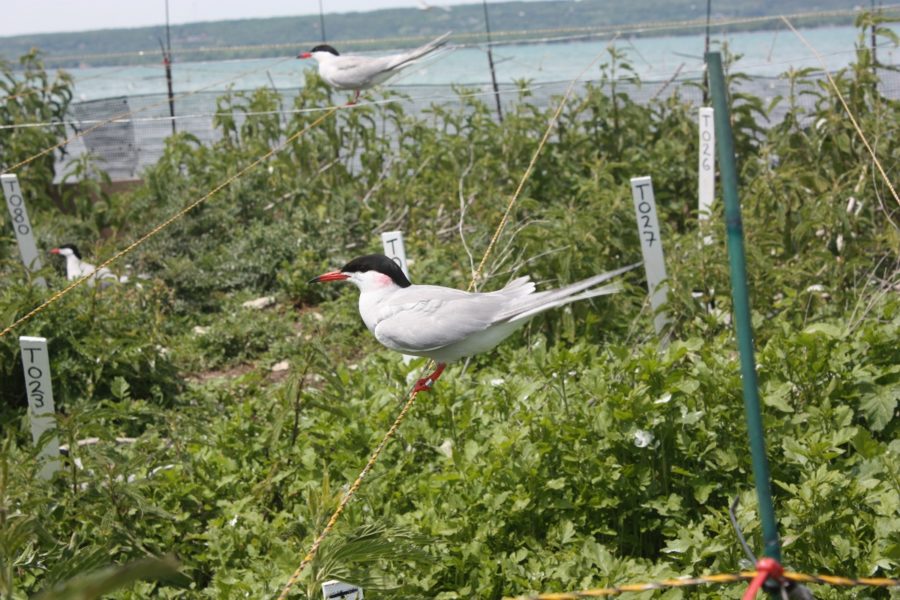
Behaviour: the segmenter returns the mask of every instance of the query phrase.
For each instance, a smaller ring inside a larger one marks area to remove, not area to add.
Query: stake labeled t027
[[[666,303],[668,288],[664,281],[667,277],[666,272],[659,225],[651,177],[639,177],[630,179],[637,222],[651,305],[654,312],[654,324],[657,334],[661,333],[668,321],[666,314],[658,309]]]

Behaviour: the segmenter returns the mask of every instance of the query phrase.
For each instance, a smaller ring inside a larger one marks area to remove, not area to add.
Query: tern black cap
[[[384,255],[380,254],[373,254],[356,258],[351,261],[342,267],[340,271],[345,273],[375,271],[388,276],[392,279],[395,284],[402,288],[409,287],[411,283],[403,272],[398,263]]]

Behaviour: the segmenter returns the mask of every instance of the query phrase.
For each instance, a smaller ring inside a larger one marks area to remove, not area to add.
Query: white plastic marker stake
[[[714,109],[710,107],[700,107],[699,112],[699,151],[698,174],[698,221],[702,232],[708,224],[711,208],[714,201],[715,187],[715,144]],[[710,235],[703,235],[703,243],[708,246],[714,242]]]
[[[666,303],[668,287],[665,283],[661,284],[666,278],[666,272],[659,225],[651,177],[640,177],[630,179],[638,227],[651,304],[654,314],[654,324],[656,332],[660,334],[668,321],[666,314],[658,309]]]
[[[403,235],[401,231],[392,231],[390,232],[382,232],[381,237],[385,255],[396,262],[401,268],[408,279],[409,273],[404,243],[403,239]]]
[[[385,256],[396,262],[401,268],[406,277],[409,279],[409,273],[402,231],[391,231],[389,232],[383,232],[381,235]],[[402,355],[403,362],[407,365],[416,357],[409,355]]]
[[[42,266],[37,250],[32,228],[16,174],[5,174],[0,176],[0,185],[2,185],[18,244],[22,260],[26,268],[32,272],[40,270]],[[42,287],[46,288],[47,284],[43,277],[37,277],[34,281]]]
[[[29,418],[31,425],[33,441],[36,445],[47,430],[56,428],[54,403],[52,389],[46,337],[19,337],[29,409]],[[59,467],[59,440],[54,434],[40,450],[40,457],[46,461],[42,466],[40,473],[42,478],[49,479]]]
[[[360,587],[336,580],[329,580],[322,584],[323,595],[326,600],[364,600],[363,591]]]

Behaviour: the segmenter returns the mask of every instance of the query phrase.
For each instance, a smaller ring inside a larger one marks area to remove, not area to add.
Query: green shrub
[[[17,599],[106,564],[174,553],[183,566],[181,581],[136,583],[116,598],[268,597],[277,593],[395,417],[424,360],[406,365],[363,330],[352,289],[309,285],[309,278],[379,248],[378,232],[403,229],[414,282],[465,287],[555,107],[537,108],[525,93],[498,125],[489,106],[471,97],[411,116],[398,101],[340,111],[128,256],[133,272],[150,276],[138,286],[76,290],[16,331],[50,339],[61,437],[73,454],[50,483],[36,479],[37,459],[28,439],[16,336],[0,338],[0,402],[9,426],[0,457],[0,590]],[[701,247],[693,206],[697,131],[692,107],[677,96],[640,105],[621,92],[617,82],[633,76],[622,53],[613,50],[597,84],[586,86],[564,112],[478,285],[486,291],[527,272],[542,286],[562,284],[639,259],[628,178],[652,173],[667,257],[673,344],[660,350],[639,274],[631,274],[625,293],[542,315],[495,351],[450,368],[430,395],[421,396],[299,585],[307,598],[330,576],[364,583],[373,597],[492,598],[534,590],[557,591],[748,567],[729,523],[728,506],[739,496],[738,521],[754,547],[760,545],[730,309],[729,279],[720,214],[712,220],[713,245]],[[760,384],[775,499],[786,564],[799,571],[888,576],[898,569],[898,329],[897,210],[888,204],[868,157],[828,90],[795,71],[786,120],[764,130],[759,121],[771,109],[759,99],[735,94],[733,102]],[[285,101],[271,90],[223,95],[216,121],[223,137],[208,147],[185,133],[169,137],[163,158],[145,173],[145,186],[108,199],[108,207],[62,215],[42,208],[41,244],[106,223],[115,240],[95,247],[100,256],[198,198],[320,114],[296,111],[287,122],[240,113],[277,111]],[[836,76],[886,165],[897,163],[899,106],[878,96],[863,46],[857,64]],[[24,280],[6,233],[0,311],[8,324],[47,297]],[[313,75],[292,106],[324,106],[330,94]],[[240,304],[261,294],[276,296],[277,306],[253,312]],[[738,587],[691,590],[696,597],[737,597]],[[817,598],[846,597],[847,592],[817,586]],[[814,109],[802,110],[799,93],[816,95]],[[287,375],[270,368],[287,359]],[[64,283],[47,269],[54,290]],[[743,77],[731,64],[730,82]]]

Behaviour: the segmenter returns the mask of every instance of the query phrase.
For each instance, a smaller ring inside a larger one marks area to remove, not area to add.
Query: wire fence
[[[117,119],[95,129],[69,145],[66,154],[57,158],[57,181],[63,180],[75,160],[88,152],[113,181],[139,180],[143,171],[162,156],[166,138],[172,133],[172,119],[163,94],[108,98],[72,104],[66,127],[73,131],[83,131],[116,115],[131,111],[139,114],[130,118]],[[375,94],[368,100],[361,101],[358,106],[398,103],[407,114],[417,115],[435,105],[451,106],[474,98],[493,105],[493,89],[488,83],[459,89],[448,86],[392,86],[392,95]],[[703,99],[702,74],[682,74],[669,80],[647,82],[615,81],[615,92],[626,94],[639,104],[675,95],[692,106],[700,106]],[[175,129],[180,132],[188,132],[205,144],[213,143],[222,136],[214,124],[217,100],[223,92],[211,91],[194,94],[176,102]],[[544,108],[550,105],[553,98],[562,94],[569,81],[530,83],[523,87],[511,84],[501,85],[498,92],[506,110],[523,101]],[[790,92],[790,81],[775,77],[754,77],[740,83],[740,91],[759,97],[767,104],[779,96],[785,98]],[[290,109],[301,88],[278,89],[282,96],[284,109],[277,111],[285,121],[297,112],[322,112],[330,107],[298,109]],[[880,73],[882,95],[900,101],[900,72],[885,70]],[[780,122],[788,109],[788,102],[777,103],[764,126]],[[233,115],[238,126],[258,115],[271,113],[237,112]],[[797,99],[801,108],[811,110],[816,102],[816,96],[802,95]],[[612,91],[610,82],[593,81],[585,83],[601,87],[607,94]],[[814,84],[826,78],[822,75],[809,78]],[[341,95],[336,93],[335,100],[340,101]]]

